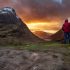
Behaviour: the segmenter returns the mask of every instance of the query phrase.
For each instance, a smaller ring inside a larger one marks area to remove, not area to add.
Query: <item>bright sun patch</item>
[[[26,25],[28,26],[30,30],[34,32],[35,31],[45,31],[50,33],[54,33],[58,30],[59,26],[58,28],[58,23],[56,22],[33,22],[29,24]]]

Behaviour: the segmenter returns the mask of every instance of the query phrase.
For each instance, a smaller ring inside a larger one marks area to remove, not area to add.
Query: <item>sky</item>
[[[0,8],[5,7],[9,7],[7,6],[14,8],[16,10],[18,17],[19,15],[26,24],[27,24],[30,29],[34,31],[35,30],[45,30],[43,31],[47,30],[45,31],[49,30],[47,31],[56,30],[60,29],[60,28],[63,23],[65,19],[70,17],[70,0],[0,0]]]

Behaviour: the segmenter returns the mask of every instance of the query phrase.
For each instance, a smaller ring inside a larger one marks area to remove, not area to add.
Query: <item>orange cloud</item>
[[[29,24],[27,24],[27,25],[31,31],[44,31],[49,32],[53,32],[53,33],[59,30],[60,28],[59,23],[57,22],[33,22]]]
[[[64,0],[63,5],[61,5],[58,3],[56,3],[52,0],[0,0],[0,8],[8,6],[13,7],[16,11],[18,16],[19,15],[21,17],[24,22],[28,25],[29,29],[33,30],[32,31],[38,30],[42,30],[46,31],[44,30],[48,31],[47,30],[52,32],[54,32],[50,30],[56,30],[60,29],[60,21],[61,23],[64,19],[65,18],[70,16],[70,10],[69,5],[70,7],[70,1],[68,0],[64,1],[66,0]]]

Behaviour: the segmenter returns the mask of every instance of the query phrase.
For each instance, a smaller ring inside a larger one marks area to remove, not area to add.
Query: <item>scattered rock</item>
[[[61,59],[63,59],[63,55],[59,53],[47,52],[49,53],[39,52],[32,52],[25,50],[20,50],[10,49],[6,49],[2,48],[4,49],[0,49],[0,53],[4,53],[2,54],[4,55],[0,56],[0,70],[64,70],[64,61]],[[9,54],[8,52],[9,50]]]

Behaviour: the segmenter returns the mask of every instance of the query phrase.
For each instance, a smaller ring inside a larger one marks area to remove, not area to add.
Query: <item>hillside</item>
[[[53,34],[42,31],[36,31],[34,32],[33,33],[40,38],[45,39],[49,39],[49,37]]]
[[[51,36],[50,37],[52,40],[57,41],[63,41],[63,32],[64,31],[60,30]]]
[[[2,44],[3,43],[12,42],[16,41],[14,42],[22,42],[26,41],[33,42],[43,41],[43,40],[34,35],[28,28],[24,22],[22,22],[22,21],[16,14],[15,10],[13,8],[7,7],[0,10],[0,43]]]

